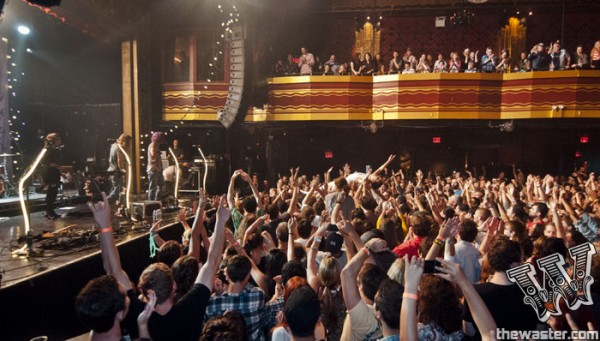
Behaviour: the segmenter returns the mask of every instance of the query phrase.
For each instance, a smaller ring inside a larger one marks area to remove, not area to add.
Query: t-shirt
[[[138,330],[137,319],[139,315],[145,308],[145,303],[139,300],[137,293],[133,289],[127,290],[127,296],[129,297],[130,301],[128,312],[125,318],[121,323],[121,330],[124,337],[128,335],[130,336],[132,340],[138,338]]]
[[[394,248],[392,252],[399,258],[405,257],[403,256],[407,254],[410,260],[413,257],[418,257],[418,253],[420,245],[423,239],[422,237],[416,236],[414,238],[406,241]]]
[[[231,217],[236,233],[238,229],[244,218],[245,217],[243,213],[238,210],[237,208],[233,208],[232,210],[231,208]],[[258,209],[255,216],[259,217],[263,215],[264,215],[264,209]]]
[[[535,312],[532,307],[523,302],[524,295],[517,284],[505,285],[500,285],[492,283],[483,283],[474,285],[475,288],[485,303],[495,321],[498,328],[503,328],[506,330],[535,330],[539,321]],[[474,321],[469,310],[467,302],[465,302],[464,316],[464,320],[474,324]]]
[[[474,284],[479,282],[481,274],[481,266],[479,261],[480,253],[478,249],[474,247],[472,243],[467,242],[462,240],[457,242],[455,246],[455,262],[459,264],[463,270],[470,282]]]
[[[382,331],[374,313],[374,307],[365,303],[362,299],[355,307],[348,311],[344,322],[341,340],[376,340],[382,337]]]
[[[203,327],[203,319],[210,296],[210,291],[204,284],[195,284],[190,291],[177,302],[173,306],[165,315],[161,315],[155,312],[151,314],[148,324],[150,335],[153,340],[191,340],[198,341]]]
[[[291,337],[290,333],[286,327],[280,326],[273,330],[271,341],[290,341]]]

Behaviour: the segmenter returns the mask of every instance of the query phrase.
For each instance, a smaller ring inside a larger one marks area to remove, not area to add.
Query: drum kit
[[[11,193],[15,193],[16,191],[14,186],[11,182],[9,177],[7,163],[8,165],[7,159],[17,155],[18,154],[12,154],[4,153],[0,154],[0,158],[3,158],[0,162],[0,197],[8,197]]]

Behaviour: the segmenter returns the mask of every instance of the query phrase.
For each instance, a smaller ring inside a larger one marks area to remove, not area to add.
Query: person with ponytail
[[[343,323],[346,314],[346,310],[341,289],[340,269],[336,258],[330,255],[322,259],[318,266],[316,260],[319,246],[326,235],[328,224],[322,224],[318,229],[313,239],[313,242],[308,252],[307,277],[309,285],[317,292],[321,303],[321,319],[325,327],[328,339],[337,340],[341,338]]]

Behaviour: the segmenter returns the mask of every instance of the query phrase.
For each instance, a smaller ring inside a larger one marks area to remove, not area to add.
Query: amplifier
[[[160,201],[143,201],[139,202],[131,202],[131,217],[133,221],[151,220],[153,216],[153,212],[158,209],[162,208]]]

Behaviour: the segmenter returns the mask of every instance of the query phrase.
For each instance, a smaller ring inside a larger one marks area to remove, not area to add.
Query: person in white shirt
[[[459,226],[458,241],[455,245],[455,255],[454,259],[456,263],[460,265],[470,282],[475,283],[479,282],[481,274],[481,265],[479,261],[481,256],[480,251],[475,247],[473,243],[478,233],[477,224],[472,220],[468,219],[461,222]]]

